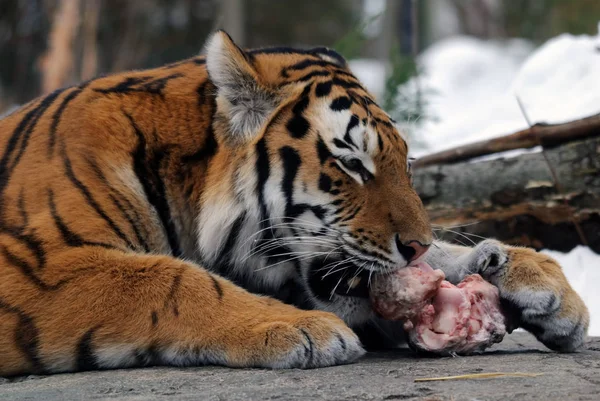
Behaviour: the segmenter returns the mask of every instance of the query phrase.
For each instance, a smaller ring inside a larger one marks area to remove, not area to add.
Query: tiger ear
[[[232,141],[238,142],[247,140],[257,136],[261,127],[276,106],[276,95],[262,84],[258,73],[251,63],[251,56],[235,44],[230,36],[223,31],[217,31],[208,40],[206,46],[206,63],[209,76],[211,80],[215,85],[218,91],[217,100],[218,112],[225,114],[228,124],[227,133]]]

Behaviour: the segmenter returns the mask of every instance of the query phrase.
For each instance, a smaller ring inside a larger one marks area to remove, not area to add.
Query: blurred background
[[[503,94],[513,81],[525,60],[540,46],[563,33],[597,35],[600,16],[600,0],[306,0],[300,1],[248,0],[0,0],[0,115],[38,95],[99,75],[123,70],[154,67],[198,54],[208,34],[217,28],[224,28],[244,47],[258,47],[274,45],[333,47],[349,59],[355,72],[378,98],[381,105],[399,121],[404,121],[413,138],[413,150],[419,153],[435,151],[439,148],[438,131],[444,123],[444,146],[453,146],[487,134],[516,129],[524,123],[513,98],[492,108],[499,125],[490,128],[488,110],[473,110],[472,105],[482,106],[478,100]],[[461,111],[470,107],[471,118],[461,117]],[[430,135],[420,135],[425,129]]]
[[[226,29],[241,46],[250,48],[277,45],[304,47],[329,46],[348,59],[351,68],[387,112],[399,122],[408,135],[412,153],[419,157],[479,141],[487,141],[523,130],[536,123],[562,124],[596,115],[588,130],[596,137],[550,150],[540,147],[521,149],[449,166],[448,161],[415,170],[415,184],[441,237],[470,245],[487,236],[544,250],[560,260],[569,280],[593,311],[591,334],[600,334],[600,294],[595,288],[600,276],[600,0],[135,0],[0,0],[0,117],[37,96],[103,74],[125,70],[155,67],[199,54],[209,33],[218,28]],[[571,125],[562,128],[568,135]]]

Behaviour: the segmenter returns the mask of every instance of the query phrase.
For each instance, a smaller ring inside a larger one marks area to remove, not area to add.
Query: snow
[[[512,83],[512,91],[518,94],[522,101],[530,118],[534,121],[543,121],[553,123],[569,121],[589,116],[600,112],[600,52],[596,47],[597,38],[588,36],[573,36],[566,33],[549,41],[527,59]]]
[[[556,259],[563,268],[563,270],[569,282],[576,292],[580,295],[590,311],[591,319],[589,331],[589,335],[600,336],[600,293],[597,289],[598,283],[600,283],[600,256],[585,246],[578,246],[567,254],[555,251],[547,250],[541,251]]]
[[[350,68],[363,84],[377,99],[381,99],[384,93],[386,72],[386,66],[380,61],[373,59],[354,59],[349,61]]]
[[[419,60],[425,73],[419,80],[426,94],[427,114],[432,117],[411,128],[413,133],[427,149],[412,148],[416,156],[515,132],[528,126],[527,121],[519,107],[517,97],[521,100],[530,122],[561,123],[600,113],[600,37],[564,34],[551,39],[536,50],[528,41],[514,39],[503,42],[482,40],[463,36],[452,37],[435,43],[422,54]],[[591,317],[589,335],[600,335],[600,292],[595,288],[600,281],[600,256],[586,247],[580,246],[566,254],[549,250],[542,251],[558,260],[571,284],[589,308]],[[380,99],[384,89],[385,65],[373,60],[354,60],[349,65],[362,82]],[[511,151],[512,157],[525,151]]]
[[[533,48],[531,44],[523,40],[514,39],[503,43],[499,42],[485,41],[468,37],[455,37],[437,43],[424,52],[420,60],[424,70],[420,83],[426,93],[427,113],[431,116],[420,125],[414,128],[414,133],[424,144],[427,152],[437,151],[486,138],[519,130],[527,126],[514,95],[509,89],[515,76],[528,55],[532,52]]]
[[[437,42],[422,53],[419,61],[424,71],[419,83],[426,94],[427,113],[430,117],[417,126],[410,127],[413,133],[426,146],[415,151],[416,156],[515,132],[528,127],[527,121],[518,105],[517,95],[523,104],[530,122],[560,123],[600,113],[600,37],[564,34],[550,40],[536,50],[530,42],[520,39],[513,39],[501,42],[458,36]],[[383,92],[385,79],[385,66],[376,60],[351,60],[350,66],[362,82],[380,99]],[[408,87],[413,87],[415,82],[407,82]]]

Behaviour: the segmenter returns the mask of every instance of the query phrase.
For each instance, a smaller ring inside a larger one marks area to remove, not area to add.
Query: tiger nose
[[[408,241],[404,243],[400,240],[400,236],[396,235],[396,245],[400,253],[407,261],[411,262],[417,259],[423,255],[428,249],[430,245],[428,244],[423,244],[418,241],[414,240]]]

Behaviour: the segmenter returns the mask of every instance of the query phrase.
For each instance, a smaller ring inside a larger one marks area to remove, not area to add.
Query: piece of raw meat
[[[493,344],[501,341],[506,332],[504,318],[500,310],[498,289],[485,281],[478,275],[470,275],[456,286],[444,280],[444,274],[439,270],[434,270],[428,265],[422,262],[387,275],[379,275],[374,278],[371,290],[371,297],[374,309],[384,318],[392,320],[405,320],[404,327],[407,331],[411,345],[418,349],[436,353],[459,353],[466,354],[485,349]]]
[[[426,307],[437,292],[446,275],[440,270],[434,270],[427,263],[420,262],[386,275],[382,274],[375,275],[370,290],[371,301],[375,310],[387,320],[406,320],[408,325]]]

